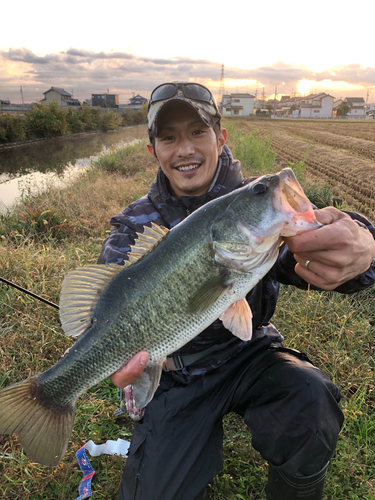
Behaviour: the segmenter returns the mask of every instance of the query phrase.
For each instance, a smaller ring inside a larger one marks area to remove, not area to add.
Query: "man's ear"
[[[227,132],[225,128],[221,129],[220,130],[218,138],[218,144],[219,156],[222,152],[223,146],[225,145],[227,138]]]
[[[152,143],[148,143],[147,146],[147,147],[149,151],[152,155],[153,156],[156,158],[156,157]]]

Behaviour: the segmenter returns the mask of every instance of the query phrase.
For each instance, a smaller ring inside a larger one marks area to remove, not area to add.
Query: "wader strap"
[[[240,339],[234,336],[231,340],[220,344],[216,344],[206,349],[196,353],[187,355],[172,355],[167,357],[167,362],[164,368],[165,372],[180,370],[184,367],[189,366],[215,352],[223,352],[225,357],[227,354],[226,350],[235,343],[239,343]],[[279,343],[283,338],[275,326],[270,323],[266,325],[258,327],[253,333],[253,338],[257,338],[265,336],[271,337],[275,337],[275,341]]]

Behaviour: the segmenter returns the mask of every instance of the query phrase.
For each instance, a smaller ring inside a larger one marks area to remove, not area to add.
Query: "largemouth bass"
[[[77,398],[89,388],[110,375],[129,361],[133,355],[142,350],[149,351],[149,359],[142,377],[133,383],[137,408],[144,408],[151,399],[158,386],[164,359],[191,340],[218,318],[235,335],[244,340],[250,340],[252,333],[252,314],[245,297],[271,268],[277,259],[281,238],[319,227],[311,205],[298,183],[291,169],[286,169],[277,174],[264,176],[241,188],[206,204],[169,231],[154,225],[141,233],[129,255],[130,260],[125,266],[109,265],[94,265],[70,271],[63,282],[60,300],[60,317],[63,330],[67,335],[80,337],[54,366],[42,373],[12,385],[0,391],[0,434],[17,433],[27,455],[36,462],[50,466],[57,465],[64,456],[73,426]]]

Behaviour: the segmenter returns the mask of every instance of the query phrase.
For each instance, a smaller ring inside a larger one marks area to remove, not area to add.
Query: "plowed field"
[[[305,167],[310,181],[329,185],[335,196],[340,196],[347,204],[375,221],[375,121],[328,121],[264,119],[251,119],[242,123],[244,128],[261,130],[261,135],[268,138],[271,134],[272,146],[276,152],[280,163],[294,162],[305,159]]]

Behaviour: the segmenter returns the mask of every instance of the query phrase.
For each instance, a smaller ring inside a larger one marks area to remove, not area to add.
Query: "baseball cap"
[[[150,140],[157,136],[158,120],[161,111],[164,105],[174,100],[185,102],[195,110],[205,125],[211,127],[220,121],[221,117],[216,101],[210,90],[200,84],[188,82],[175,82],[171,83],[165,83],[155,88],[152,93],[150,98],[148,110],[148,129]]]

